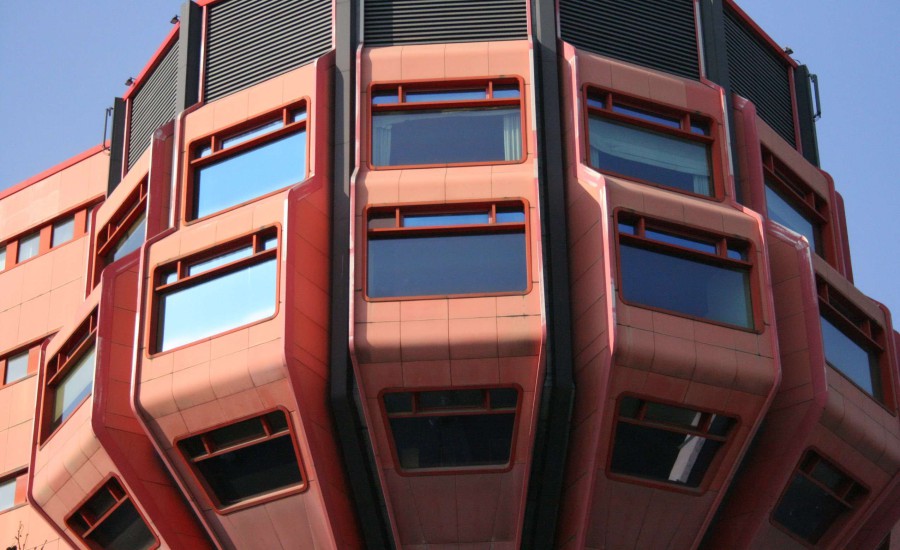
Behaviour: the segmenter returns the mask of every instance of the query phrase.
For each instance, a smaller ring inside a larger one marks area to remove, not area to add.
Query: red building
[[[209,0],[184,4],[179,22],[115,108],[111,141],[0,193],[0,542],[55,548],[330,548],[487,549],[538,548],[876,549],[900,545],[900,511],[899,338],[886,308],[854,288],[842,198],[818,160],[810,72],[784,52],[731,1],[647,0],[643,2],[366,0],[362,2]]]

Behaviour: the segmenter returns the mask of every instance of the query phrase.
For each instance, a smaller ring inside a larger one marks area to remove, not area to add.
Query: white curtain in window
[[[521,121],[520,113],[517,109],[516,111],[503,115],[504,147],[504,160],[511,161],[521,159],[522,153],[521,146],[522,142]]]
[[[378,119],[375,119],[373,131],[372,162],[375,166],[386,166],[390,164],[391,142],[391,124],[379,124]]]

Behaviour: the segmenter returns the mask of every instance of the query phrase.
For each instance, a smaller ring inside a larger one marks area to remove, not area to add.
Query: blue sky
[[[895,0],[870,0],[862,3],[843,0],[745,0],[738,3],[778,43],[793,48],[794,58],[808,65],[820,78],[823,115],[817,126],[823,168],[833,176],[846,204],[856,285],[867,294],[889,306],[900,318],[900,298],[898,244],[900,240],[900,179],[891,165],[900,146],[900,69],[900,42],[895,35],[900,23],[900,3]],[[101,142],[104,109],[125,92],[124,80],[137,75],[171,28],[169,19],[180,11],[181,0],[93,0],[86,2],[47,0],[40,2],[5,2],[0,25],[0,117],[6,129],[0,136],[0,189],[6,188]]]

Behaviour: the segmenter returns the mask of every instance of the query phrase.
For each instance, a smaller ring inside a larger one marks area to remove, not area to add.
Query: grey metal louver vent
[[[733,92],[753,102],[760,117],[792,145],[796,145],[795,140],[793,108],[788,64],[768,44],[764,42],[749,29],[731,9],[725,9],[725,30],[730,82]]]
[[[698,80],[700,76],[696,27],[693,2],[689,0],[559,0],[560,33],[563,40],[579,48],[602,55],[688,78]]]
[[[205,100],[210,101],[276,76],[308,63],[325,54],[332,48],[332,0],[308,0],[286,1],[264,0],[226,0],[209,6],[207,29],[205,88]]]
[[[527,39],[526,0],[366,0],[364,7],[365,42],[367,46],[508,40]]]
[[[178,44],[176,41],[131,100],[128,149],[127,161],[129,170],[150,144],[153,132],[176,116],[177,75],[178,57]]]

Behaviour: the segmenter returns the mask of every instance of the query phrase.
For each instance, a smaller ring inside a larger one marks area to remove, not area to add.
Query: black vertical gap
[[[801,65],[794,69],[794,76],[796,100],[798,115],[801,143],[803,155],[809,162],[818,167],[820,161],[819,156],[815,123],[815,113],[812,100],[812,93],[810,77],[810,73],[806,65]]]
[[[202,40],[202,8],[192,1],[187,1],[181,6],[180,19],[179,42],[176,93],[176,112],[180,112],[196,103],[199,98],[200,55]]]
[[[570,424],[575,394],[571,333],[571,317],[564,158],[559,64],[557,46],[556,9],[555,0],[532,0],[532,34],[534,42],[535,120],[537,135],[539,181],[544,272],[543,276],[547,319],[546,368],[532,457],[532,468],[528,485],[522,545],[525,549],[553,548],[563,486],[570,431]]]
[[[349,352],[349,297],[350,287],[349,270],[350,212],[350,181],[355,160],[355,60],[358,41],[359,5],[362,0],[336,0],[335,5],[335,60],[333,110],[334,115],[332,207],[331,280],[330,403],[344,463],[364,542],[370,549],[388,549],[394,547],[367,432],[360,413],[360,403]]]
[[[110,158],[108,178],[107,195],[111,194],[121,181],[124,151],[125,131],[125,123],[127,103],[124,99],[115,97],[113,111],[113,120],[111,132]]]

